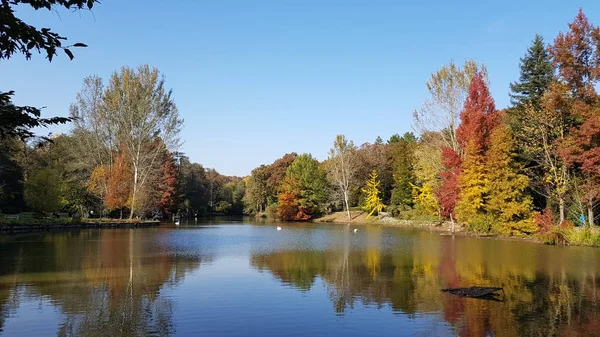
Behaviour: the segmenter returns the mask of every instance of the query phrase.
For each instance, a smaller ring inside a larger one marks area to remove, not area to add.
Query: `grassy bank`
[[[159,225],[160,221],[144,221],[136,219],[113,219],[107,218],[85,219],[75,219],[67,217],[58,218],[50,217],[36,217],[28,213],[22,213],[17,215],[0,215],[0,232],[9,233],[16,233],[51,230],[73,229],[82,228],[128,228],[147,227]]]
[[[600,247],[600,228],[582,228],[578,227],[564,228],[558,227],[546,232],[523,237],[507,236],[494,233],[480,233],[468,231],[464,226],[455,223],[454,230],[451,223],[438,220],[407,220],[390,217],[383,217],[373,216],[367,219],[367,213],[362,211],[350,211],[351,218],[349,219],[346,212],[336,212],[313,220],[313,222],[322,223],[333,223],[359,225],[379,225],[395,227],[418,228],[439,232],[443,235],[451,234],[462,236],[484,237],[488,238],[517,241],[525,241],[553,245],[564,245],[581,246]]]

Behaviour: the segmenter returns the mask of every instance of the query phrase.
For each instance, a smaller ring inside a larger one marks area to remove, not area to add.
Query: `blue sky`
[[[66,115],[84,77],[95,74],[105,79],[122,65],[135,66],[146,63],[159,69],[166,77],[166,85],[173,89],[174,99],[185,122],[182,151],[194,161],[228,175],[245,175],[258,165],[271,162],[289,152],[309,152],[321,160],[325,158],[336,134],[343,133],[357,144],[411,130],[412,112],[421,106],[427,94],[425,83],[432,72],[452,59],[460,63],[467,57],[487,65],[493,94],[499,109],[508,106],[508,84],[519,77],[518,63],[536,33],[542,34],[548,43],[571,22],[581,6],[592,23],[600,24],[600,4],[595,1],[406,1],[290,1],[286,0],[260,1],[207,1],[103,0],[89,13],[33,11],[17,7],[19,16],[38,27],[47,26],[68,37],[70,42],[86,42],[89,48],[75,50],[75,61],[62,55],[49,64],[42,55],[35,55],[30,62],[19,56],[0,62],[0,90],[16,90],[15,103],[46,107],[44,116]],[[58,127],[43,131],[67,132],[70,127]]]

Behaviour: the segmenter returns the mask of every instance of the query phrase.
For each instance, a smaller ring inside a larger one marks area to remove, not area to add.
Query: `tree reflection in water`
[[[169,253],[169,247],[160,247],[160,239],[149,237],[147,232],[132,230],[105,230],[101,231],[84,231],[47,235],[42,243],[27,240],[27,235],[20,240],[11,240],[1,245],[2,255],[11,259],[3,259],[0,271],[0,331],[9,312],[17,309],[19,298],[30,298],[49,299],[53,305],[60,307],[64,320],[60,326],[57,336],[130,336],[147,335],[168,336],[175,330],[172,323],[173,303],[169,298],[158,296],[164,285],[180,282],[187,273],[200,267],[201,263],[210,262],[210,258]]]
[[[285,250],[252,255],[251,262],[255,268],[269,271],[284,284],[292,285],[303,291],[309,291],[319,277],[327,285],[334,310],[342,314],[358,301],[363,305],[389,306],[392,310],[408,315],[429,314],[438,315],[452,325],[456,334],[462,336],[526,336],[576,336],[596,334],[600,331],[599,289],[597,283],[600,264],[594,249],[549,247],[535,244],[456,237],[443,237],[425,232],[416,234],[418,238],[393,247],[384,247],[380,244],[387,234],[379,227],[366,228],[365,246],[353,245],[349,231],[336,231],[341,243],[324,250]],[[468,286],[472,285],[505,287],[505,302],[497,302],[457,297],[440,292],[440,288]]]

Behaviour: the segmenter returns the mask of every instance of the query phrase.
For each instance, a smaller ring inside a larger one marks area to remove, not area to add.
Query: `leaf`
[[[71,61],[72,60],[74,59],[74,55],[72,53],[69,49],[64,49],[65,53],[67,54]]]
[[[72,46],[75,47],[87,47],[89,46],[83,43],[76,43]]]
[[[88,0],[87,3],[88,10],[89,9],[91,10],[93,6],[94,2],[94,0]]]
[[[35,47],[35,41],[30,41],[27,45],[27,49],[31,49]]]

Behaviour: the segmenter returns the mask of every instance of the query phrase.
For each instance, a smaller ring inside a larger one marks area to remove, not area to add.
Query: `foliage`
[[[423,215],[440,215],[440,205],[435,195],[436,191],[440,189],[440,172],[442,168],[442,156],[440,147],[434,145],[435,143],[428,138],[437,137],[437,134],[428,133],[423,135],[420,140],[416,145],[414,153],[414,172],[415,184],[411,183],[412,191],[412,198],[415,206]]]
[[[44,215],[53,212],[59,211],[64,204],[63,193],[64,187],[58,173],[54,170],[50,168],[41,168],[25,182],[24,191],[24,197],[28,206],[40,215]]]
[[[461,169],[461,158],[454,150],[448,147],[442,147],[442,160],[443,168],[439,173],[441,180],[439,188],[435,193],[437,199],[440,205],[440,212],[442,217],[451,219],[455,218],[455,207],[458,201],[459,195],[459,189],[458,180]]]
[[[129,205],[131,193],[131,172],[127,160],[127,151],[124,146],[121,151],[116,156],[115,162],[111,167],[109,176],[107,182],[107,192],[105,196],[105,205],[108,210],[121,210]]]
[[[541,99],[553,79],[554,73],[554,68],[549,54],[544,45],[543,37],[537,33],[525,56],[520,59],[520,76],[519,81],[510,84],[510,89],[511,105],[519,110],[528,105],[532,105],[536,109],[541,108]]]
[[[465,151],[470,142],[474,142],[474,150],[479,151],[486,151],[491,133],[499,121],[493,98],[491,96],[483,75],[477,72],[472,80],[468,96],[465,102],[464,107],[460,114],[461,122],[457,129],[456,134],[458,143],[461,149]]]
[[[489,150],[487,154],[486,169],[488,194],[486,209],[494,218],[494,229],[498,232],[509,235],[520,235],[531,234],[537,230],[532,214],[532,201],[526,190],[529,185],[529,179],[522,172],[522,167],[515,159],[515,151],[513,139],[506,126],[501,126],[496,128],[491,137]]]
[[[487,82],[487,70],[485,66],[479,65],[474,60],[466,60],[463,67],[457,66],[452,59],[449,64],[441,67],[440,69],[433,73],[427,83],[427,88],[429,92],[430,96],[421,109],[414,112],[414,121],[415,128],[420,135],[429,132],[439,132],[443,131],[443,146],[449,147],[459,154],[461,150],[456,133],[459,122],[459,115],[469,91],[472,80],[476,73],[480,73],[483,79]]]
[[[130,214],[131,219],[135,213],[137,207],[143,205],[143,196],[149,196],[152,191],[149,187],[151,180],[156,179],[160,172],[162,163],[158,159],[167,150],[174,151],[179,145],[179,132],[183,121],[179,117],[178,111],[173,100],[171,91],[165,88],[165,80],[156,68],[151,68],[145,64],[135,69],[123,67],[120,73],[114,72],[103,94],[103,103],[108,114],[108,119],[118,143],[126,148],[128,164],[132,170]]]
[[[62,42],[67,39],[48,28],[38,29],[16,17],[14,6],[22,4],[31,6],[34,10],[43,9],[52,10],[56,7],[61,7],[72,10],[91,9],[98,0],[43,0],[35,1],[14,0],[0,2],[0,45],[0,60],[10,58],[16,53],[22,53],[28,61],[32,57],[32,51],[45,52],[48,60],[52,61],[53,57],[57,54],[57,50],[62,49],[70,59],[75,58],[69,47],[87,47],[82,43],[76,43],[71,46],[63,46]],[[29,106],[15,106],[10,99],[14,94],[13,90],[8,92],[0,92],[0,138],[4,138],[16,136],[22,139],[33,137],[32,128],[65,123],[72,119],[63,117],[41,118],[41,109]]]
[[[164,212],[164,213],[168,213],[170,209],[171,209],[175,202],[176,190],[177,184],[176,169],[174,164],[174,160],[171,154],[167,151],[164,157],[164,162],[162,166],[161,179],[159,187],[159,191],[161,191],[161,195],[158,204],[158,208]]]
[[[414,153],[416,142],[416,140],[413,134],[406,132],[400,139],[400,140],[389,145],[390,149],[390,156],[394,185],[390,201],[390,204],[395,205],[399,205],[405,208],[409,208],[413,206],[412,189],[412,185],[415,181],[414,172]]]
[[[285,178],[278,196],[279,214],[283,220],[306,220],[322,213],[322,203],[327,199],[325,175],[319,168],[318,163],[310,154],[302,154],[296,158],[292,164],[288,167]],[[292,218],[291,213],[295,211],[296,213]]]
[[[375,213],[378,214],[384,209],[384,205],[380,197],[380,193],[379,188],[380,182],[378,179],[378,175],[376,170],[371,171],[370,177],[366,183],[366,187],[361,190],[365,196],[365,206],[362,208],[366,211],[369,212],[366,218],[368,218]]]
[[[477,141],[473,140],[466,145],[465,157],[462,164],[462,171],[459,177],[458,184],[460,192],[460,198],[456,205],[456,218],[470,229],[480,231],[484,228],[483,224],[487,223],[487,219],[482,217],[487,213],[485,212],[486,200],[489,192],[489,186],[485,170],[485,158],[478,148]]]

